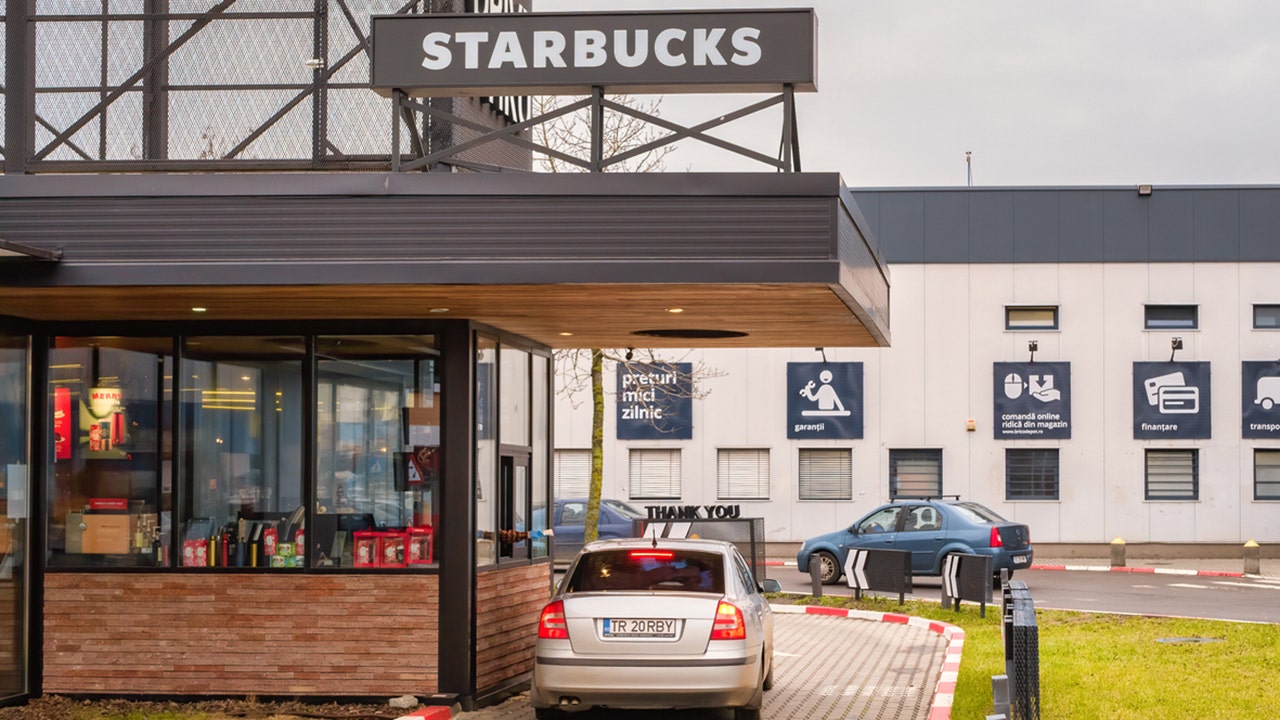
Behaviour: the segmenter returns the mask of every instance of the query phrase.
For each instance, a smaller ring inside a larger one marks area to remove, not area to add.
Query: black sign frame
[[[1071,439],[1071,371],[1069,362],[995,362],[993,366],[993,417],[992,421],[994,440]]]
[[[1133,439],[1209,439],[1212,433],[1211,416],[1211,376],[1210,363],[1205,361],[1172,362],[1133,362]]]

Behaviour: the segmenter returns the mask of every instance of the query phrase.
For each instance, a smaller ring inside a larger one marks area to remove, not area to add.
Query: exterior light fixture
[[[198,306],[191,308],[192,312],[198,313],[202,313],[207,312],[207,308]]]
[[[438,314],[445,313],[449,312],[450,308],[444,307],[437,307],[435,308],[430,308],[429,311],[431,313]]]
[[[1174,356],[1178,350],[1183,350],[1183,342],[1181,337],[1174,337],[1171,341],[1171,351],[1170,362],[1174,362]]]
[[[828,360],[825,354],[825,349],[822,347],[815,347],[815,351],[819,352],[822,356],[823,362],[824,364],[828,362]]]
[[[1139,196],[1150,196],[1153,191],[1153,186],[1150,184],[1141,184],[1137,186],[1137,189]]]
[[[672,314],[678,314],[684,312],[684,308],[678,307],[672,307],[670,308],[666,308],[665,311]]]
[[[1030,354],[1030,362],[1034,362],[1034,355],[1038,350],[1038,340],[1028,340],[1028,350]]]
[[[633,359],[633,349],[629,347],[626,351],[624,356],[625,360],[630,361]]]

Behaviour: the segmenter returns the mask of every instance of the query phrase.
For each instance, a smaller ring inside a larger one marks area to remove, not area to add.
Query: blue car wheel
[[[813,553],[810,557],[810,563],[818,563],[820,580],[822,584],[827,585],[835,584],[839,579],[842,573],[840,566],[835,556],[829,552],[824,550]]]

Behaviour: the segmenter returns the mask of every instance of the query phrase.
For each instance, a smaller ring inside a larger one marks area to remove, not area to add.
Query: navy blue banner
[[[787,407],[788,439],[862,439],[864,430],[863,419],[863,364],[858,362],[787,363]]]
[[[1135,439],[1206,439],[1211,437],[1211,417],[1210,366],[1208,362],[1135,362],[1133,366],[1133,430]]]
[[[1271,439],[1280,438],[1280,361],[1244,361],[1242,367],[1242,437],[1248,439]]]
[[[617,368],[617,440],[692,439],[692,363],[618,363]]]
[[[994,403],[993,426],[995,439],[1069,439],[1071,434],[1070,367],[1069,362],[996,362],[993,373]]]

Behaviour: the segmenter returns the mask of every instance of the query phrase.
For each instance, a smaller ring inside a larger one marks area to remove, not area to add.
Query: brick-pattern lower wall
[[[438,690],[438,578],[434,575],[159,574],[50,573],[45,576],[44,631],[44,692],[66,694],[389,696],[432,693]]]
[[[479,692],[501,686],[505,681],[531,671],[536,641],[536,628],[540,613],[550,596],[551,578],[551,564],[544,563],[516,568],[496,570],[481,573],[477,580],[477,660],[476,681]]]

